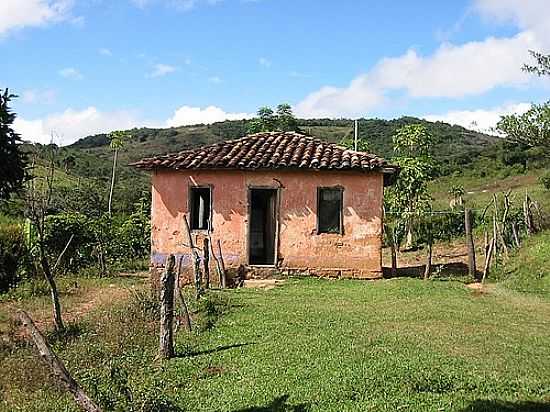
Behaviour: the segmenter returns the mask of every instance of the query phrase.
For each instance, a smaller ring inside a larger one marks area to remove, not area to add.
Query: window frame
[[[188,213],[190,230],[193,232],[213,232],[213,225],[212,221],[213,215],[213,185],[188,185]],[[194,224],[193,201],[194,198],[193,191],[200,189],[208,189],[210,197],[209,202],[209,213],[207,219],[208,223],[206,229],[194,228]]]
[[[325,234],[344,235],[344,187],[338,185],[336,186],[323,186],[317,187],[317,208],[316,231],[317,235]],[[320,224],[321,215],[320,214],[321,196],[321,192],[325,190],[329,190],[338,191],[340,195],[339,227],[337,231],[321,231]]]

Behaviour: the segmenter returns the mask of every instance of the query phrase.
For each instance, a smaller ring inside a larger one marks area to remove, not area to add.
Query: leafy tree
[[[277,106],[276,114],[271,108],[266,106],[260,107],[257,113],[257,117],[250,121],[248,127],[248,133],[254,133],[276,131],[299,131],[298,122],[293,113],[290,105],[286,104],[281,104]]]
[[[547,55],[531,50],[529,52],[536,61],[535,65],[530,65],[526,64],[521,68],[526,72],[535,74],[539,76],[550,75],[550,55]]]
[[[10,109],[9,104],[12,98],[17,97],[10,93],[6,88],[4,91],[0,90],[0,200],[5,200],[13,193],[21,189],[25,176],[26,158],[20,149],[21,140],[18,134],[13,130],[12,126],[16,116]]]
[[[527,112],[521,115],[514,114],[503,116],[497,125],[497,130],[506,135],[508,139],[514,142],[532,147],[539,146],[550,147],[550,101],[543,104],[533,104]],[[550,75],[550,55],[546,55],[535,51],[530,50],[530,53],[536,61],[535,65],[524,65],[522,69],[527,72],[535,74],[539,76],[546,76]]]
[[[277,106],[276,115],[277,122],[279,130],[286,131],[298,131],[298,123],[293,113],[292,108],[289,104],[284,103]]]
[[[413,247],[413,228],[415,219],[430,206],[430,198],[427,185],[434,175],[435,165],[432,153],[433,138],[424,125],[420,124],[414,124],[399,128],[393,138],[395,156],[392,161],[401,167],[401,171],[396,183],[388,192],[386,209],[400,220],[404,221],[407,235],[406,248]]]
[[[503,116],[497,125],[497,130],[505,134],[508,139],[514,142],[532,147],[537,146],[543,146],[550,147],[550,102],[542,104],[533,104],[529,110],[525,113],[520,115],[515,114]]]
[[[119,150],[123,148],[125,144],[131,137],[129,133],[125,131],[113,131],[109,136],[111,149],[114,151],[113,162],[112,175],[109,196],[108,209],[108,213],[110,217],[112,214],[112,204],[114,188],[116,176],[116,171],[118,155]]]

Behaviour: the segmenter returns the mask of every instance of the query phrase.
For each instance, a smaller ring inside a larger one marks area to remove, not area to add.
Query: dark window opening
[[[342,234],[343,230],[342,220],[343,210],[343,190],[340,188],[318,188],[318,233],[333,233]]]
[[[273,189],[251,189],[250,194],[249,252],[249,262],[253,265],[274,265],[276,253],[277,212],[276,208],[277,190]]]
[[[191,230],[207,230],[210,228],[211,214],[211,188],[193,187],[190,190],[190,222]]]

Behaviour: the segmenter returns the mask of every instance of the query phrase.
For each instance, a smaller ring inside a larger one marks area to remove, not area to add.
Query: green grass
[[[532,293],[542,296],[550,296],[550,230],[527,239],[524,245],[511,259],[502,272],[501,276],[503,285],[516,291]]]
[[[190,336],[181,331],[177,338],[178,358],[162,363],[156,360],[157,326],[144,312],[148,297],[143,293],[125,302],[111,304],[88,314],[77,329],[80,336],[56,341],[55,346],[68,367],[91,394],[105,406],[129,410],[126,394],[131,393],[135,410],[196,411],[406,411],[545,411],[550,409],[550,356],[550,300],[548,295],[523,294],[498,285],[488,294],[476,293],[453,281],[428,281],[401,279],[370,282],[343,280],[292,279],[272,291],[244,289],[212,293],[209,299],[218,304],[200,306],[213,308],[215,327]],[[76,410],[68,398],[48,384],[47,374],[25,345],[21,345],[6,355],[0,366],[0,383],[4,410]]]

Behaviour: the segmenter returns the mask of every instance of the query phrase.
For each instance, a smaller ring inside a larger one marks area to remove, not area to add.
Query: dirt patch
[[[285,280],[273,279],[252,279],[248,280],[244,280],[244,287],[247,288],[254,288],[263,289],[267,290],[275,288],[276,286],[281,284],[285,282]]]

